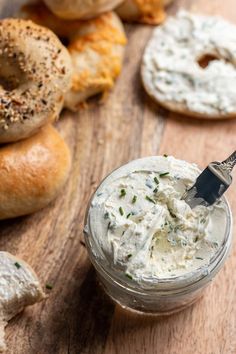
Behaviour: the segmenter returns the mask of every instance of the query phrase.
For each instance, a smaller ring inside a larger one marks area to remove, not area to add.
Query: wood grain
[[[114,168],[134,158],[161,153],[172,154],[179,158],[196,162],[203,167],[211,160],[224,158],[236,147],[236,121],[205,122],[181,117],[167,112],[160,108],[147,97],[141,85],[139,72],[141,56],[152,29],[147,26],[126,26],[129,39],[123,71],[112,93],[103,105],[92,103],[89,108],[74,114],[65,111],[57,125],[70,147],[73,157],[73,169],[66,187],[57,200],[48,207],[34,215],[0,223],[0,250],[6,250],[23,258],[31,264],[37,272],[43,284],[50,283],[54,286],[47,300],[28,309],[11,321],[5,332],[10,354],[92,353],[119,354],[236,354],[236,248],[234,243],[231,255],[223,269],[207,290],[204,298],[190,308],[170,317],[158,319],[151,317],[130,314],[112,303],[100,289],[97,283],[94,271],[90,264],[83,242],[82,228],[86,205],[92,192],[101,179]],[[220,14],[236,22],[236,11],[235,0],[177,0],[170,8],[168,13],[174,13],[181,6],[192,10],[213,14]],[[17,1],[0,0],[0,11],[3,17],[14,11]],[[234,213],[236,209],[236,192],[235,185],[227,192]]]

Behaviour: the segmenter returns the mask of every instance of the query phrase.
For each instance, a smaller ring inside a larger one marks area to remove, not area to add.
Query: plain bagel
[[[168,5],[173,0],[125,0],[116,10],[116,11],[122,20],[130,22],[137,22],[151,24],[159,24],[163,22],[166,16],[164,9],[164,7]]]
[[[37,25],[33,22],[20,19],[5,19],[0,21],[0,143],[13,142],[27,137],[33,134],[43,125],[56,119],[58,116],[63,105],[65,92],[69,89],[71,82],[71,60],[68,52],[58,39],[56,35],[50,30]]]
[[[101,14],[113,9],[124,0],[44,0],[45,3],[55,15],[63,19],[90,19],[96,17]]]
[[[10,144],[4,145],[0,148],[0,219],[12,218],[32,213],[46,206],[57,196],[67,179],[70,170],[71,160],[69,149],[60,135],[50,124],[41,129],[38,133],[27,139]]]
[[[182,10],[174,17],[169,17],[164,24],[155,29],[151,38],[145,50],[143,58],[141,71],[143,84],[148,94],[154,98],[159,104],[172,111],[199,118],[208,118],[212,119],[231,118],[236,116],[236,26],[219,17],[211,16],[198,15]]]
[[[73,111],[77,110],[81,102],[96,94],[107,91],[113,87],[115,80],[120,73],[124,55],[126,40],[124,29],[122,23],[118,17],[114,12],[109,12],[100,16],[94,20],[80,21],[79,20],[69,21],[61,20],[54,15],[42,4],[24,6],[22,10],[22,16],[29,18],[41,25],[48,27],[60,37],[69,41],[68,50],[71,56],[73,69],[72,80],[72,85],[65,98],[65,106]]]

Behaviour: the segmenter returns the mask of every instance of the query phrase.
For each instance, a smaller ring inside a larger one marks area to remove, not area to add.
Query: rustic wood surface
[[[91,104],[88,109],[72,114],[65,110],[57,126],[70,146],[74,161],[71,176],[62,194],[52,205],[34,215],[0,223],[0,249],[8,251],[21,257],[31,264],[38,274],[43,284],[49,283],[54,284],[47,300],[28,309],[11,321],[6,331],[6,338],[8,345],[8,354],[43,354],[66,353],[145,354],[236,354],[236,243],[223,269],[207,290],[202,300],[178,314],[165,318],[142,317],[128,313],[112,303],[97,286],[95,274],[88,259],[83,240],[83,222],[86,205],[92,192],[101,179],[111,170],[129,160],[142,156],[166,153],[190,161],[196,162],[203,167],[211,160],[224,158],[236,148],[236,120],[212,122],[195,120],[178,116],[161,109],[147,97],[141,85],[139,73],[141,55],[152,30],[149,26],[131,26],[126,27],[129,40],[123,71],[112,93],[103,105]],[[220,14],[236,23],[236,9],[235,0],[176,0],[168,11],[171,15],[180,7],[211,14]],[[0,12],[3,17],[11,14],[20,0],[0,0]],[[234,213],[236,212],[236,189],[234,185],[227,194]]]

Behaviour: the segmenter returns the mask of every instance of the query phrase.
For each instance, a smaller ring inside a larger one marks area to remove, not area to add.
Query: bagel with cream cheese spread
[[[0,353],[5,352],[6,348],[4,337],[5,327],[9,321],[19,313],[27,306],[32,305],[43,300],[45,296],[37,276],[29,264],[7,252],[0,251],[0,256]]]
[[[213,16],[198,15],[182,10],[174,17],[170,17],[161,25],[155,29],[151,38],[146,48],[143,56],[141,72],[142,80],[147,93],[152,97],[160,104],[169,110],[190,116],[206,119],[213,119],[232,118],[236,116],[236,26],[219,17]]]

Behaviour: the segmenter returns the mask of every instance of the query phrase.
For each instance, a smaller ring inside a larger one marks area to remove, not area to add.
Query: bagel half
[[[35,212],[44,207],[54,200],[66,182],[70,170],[71,160],[69,149],[60,135],[51,125],[44,127],[35,135],[25,140],[3,146],[0,149],[0,220],[17,217]]]
[[[57,37],[53,32],[30,21],[19,19],[5,19],[0,21],[0,143],[13,142],[30,136],[36,132],[39,128],[47,123],[54,121],[58,117],[64,102],[64,97],[71,84],[71,59],[67,50],[61,43]]]
[[[7,252],[1,252],[0,253],[0,352],[2,353],[6,350],[6,346],[4,338],[4,330],[8,321],[19,313],[27,306],[32,305],[43,300],[45,296],[37,276],[31,267],[25,262]]]
[[[77,110],[81,102],[96,94],[110,90],[113,86],[116,79],[120,73],[122,65],[125,50],[126,38],[123,25],[117,15],[113,12],[108,12],[93,20],[81,21],[77,20],[73,21],[67,21],[59,19],[54,15],[42,4],[28,5],[23,7],[21,15],[32,20],[41,25],[48,27],[58,35],[69,42],[68,49],[71,56],[73,71],[71,88],[67,93],[65,99],[65,107],[75,111]]]
[[[54,14],[59,17],[63,19],[89,19],[94,18],[101,14],[111,10],[120,4],[124,0],[44,0],[45,3]]]

